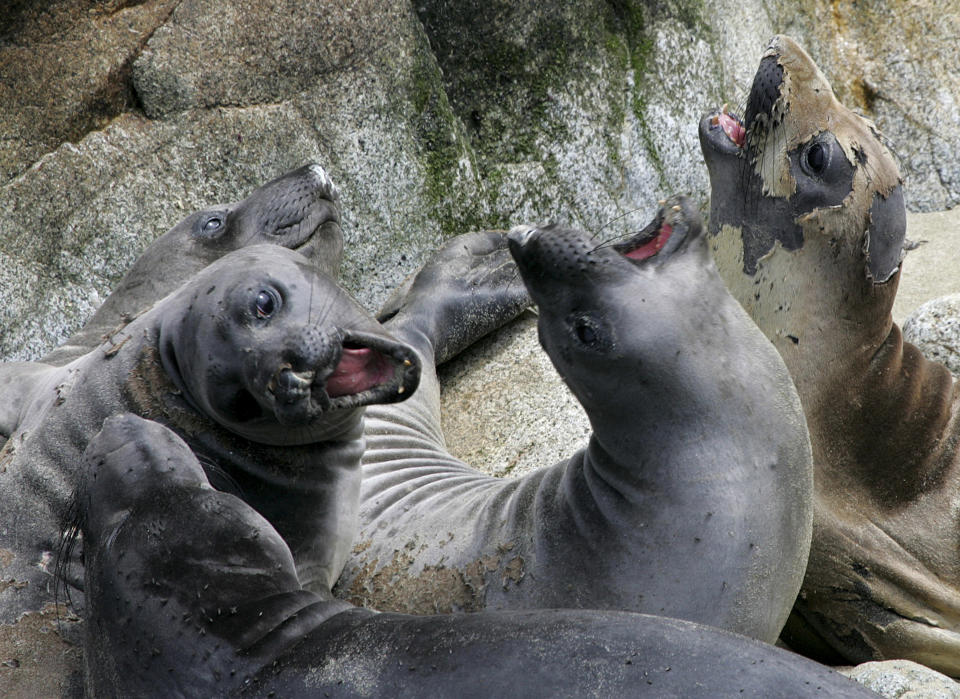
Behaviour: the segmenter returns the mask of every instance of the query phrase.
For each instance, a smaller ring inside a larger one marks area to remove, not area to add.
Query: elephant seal
[[[339,195],[332,181],[319,164],[309,164],[283,175],[260,187],[240,202],[218,205],[191,214],[148,246],[90,320],[63,344],[40,359],[44,363],[62,365],[84,354],[103,342],[105,337],[181,285],[197,272],[229,252],[247,246],[266,243],[280,245],[297,251],[314,261],[320,270],[334,278],[338,275],[343,246],[340,224]]]
[[[109,418],[87,448],[76,502],[86,550],[85,664],[88,694],[92,696],[368,696],[373,697],[478,696],[667,696],[864,697],[876,695],[837,673],[792,653],[726,632],[678,620],[630,613],[558,610],[492,612],[464,615],[408,616],[354,608],[326,593],[303,590],[287,544],[268,522],[242,500],[211,488],[203,468],[186,444],[163,426],[129,414]],[[327,509],[353,506],[330,502]]]
[[[710,232],[716,262],[728,287],[783,356],[797,387],[810,429],[815,468],[814,537],[806,577],[784,637],[792,647],[821,659],[854,663],[877,659],[908,658],[954,676],[960,675],[960,513],[960,463],[957,389],[946,367],[925,360],[916,348],[904,342],[891,317],[905,235],[905,213],[898,167],[873,125],[842,107],[813,61],[792,39],[778,35],[763,55],[741,123],[736,116],[714,112],[700,123],[700,138],[712,185]]]
[[[426,268],[427,287],[413,283],[405,304],[386,327],[418,349],[425,367],[418,394],[401,406],[368,409],[358,543],[335,592],[363,606],[416,613],[567,607],[647,612],[705,623],[771,642],[777,638],[795,597],[805,568],[811,525],[812,469],[809,443],[799,402],[782,361],[725,289],[710,260],[697,213],[686,199],[670,201],[646,230],[616,247],[601,245],[584,232],[561,227],[517,229],[510,234],[510,249],[525,283],[539,307],[540,342],[588,414],[594,431],[587,447],[565,461],[514,480],[486,477],[447,453],[440,433],[434,347],[448,345],[447,324],[424,322],[444,299],[443,284],[460,285],[465,272]]]
[[[0,458],[0,508],[4,521],[0,531],[0,579],[10,584],[0,585],[0,623],[12,623],[20,613],[53,601],[50,566],[66,521],[84,447],[111,414],[130,411],[167,425],[184,438],[219,487],[239,494],[284,536],[297,562],[299,579],[306,588],[329,589],[339,574],[356,532],[355,504],[360,484],[359,458],[363,448],[363,406],[373,402],[403,400],[416,390],[420,365],[412,348],[394,339],[332,280],[301,254],[276,245],[259,245],[227,254],[124,328],[109,351],[99,348],[60,368],[39,364],[27,369],[0,365],[1,400],[22,406]]]

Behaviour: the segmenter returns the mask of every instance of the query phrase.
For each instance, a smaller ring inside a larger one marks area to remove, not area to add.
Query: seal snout
[[[536,226],[525,224],[521,224],[511,229],[508,234],[508,240],[511,247],[517,246],[522,248],[534,239],[538,234],[540,229]]]
[[[749,131],[756,125],[760,125],[767,119],[775,118],[774,108],[780,97],[784,71],[780,61],[779,54],[773,53],[763,57],[753,81],[744,116],[744,128]]]

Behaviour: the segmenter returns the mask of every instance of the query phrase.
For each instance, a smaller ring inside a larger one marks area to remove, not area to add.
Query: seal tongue
[[[333,372],[326,380],[325,387],[327,394],[330,398],[360,393],[378,385],[386,382],[393,378],[393,366],[380,353],[366,347],[354,348],[344,347],[340,360]]]
[[[666,222],[661,225],[656,234],[652,239],[633,249],[623,253],[625,257],[636,260],[643,260],[651,257],[655,255],[661,250],[668,240],[672,232],[672,226]]]

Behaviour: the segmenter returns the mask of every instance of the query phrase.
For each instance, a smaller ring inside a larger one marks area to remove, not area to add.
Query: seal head
[[[62,345],[42,358],[43,363],[64,365],[102,343],[103,338],[147,309],[203,268],[232,251],[253,245],[272,244],[295,250],[311,260],[319,270],[333,277],[337,276],[342,256],[343,243],[340,225],[339,194],[331,179],[320,165],[312,163],[285,174],[258,188],[242,201],[217,205],[191,214],[148,246],[89,321]]]
[[[865,345],[876,346],[886,335],[904,247],[906,220],[899,169],[874,125],[840,105],[824,75],[799,45],[787,36],[775,36],[763,55],[742,119],[725,109],[704,116],[698,131],[711,182],[710,237],[715,260],[727,286],[781,352],[802,395],[806,385],[820,382],[790,357],[810,345],[823,356],[861,351]],[[825,310],[858,306],[857,316]],[[808,322],[813,314],[820,316],[817,323]],[[829,367],[816,367],[818,375]]]
[[[197,410],[237,435],[262,444],[288,445],[321,442],[343,432],[342,421],[354,418],[361,406],[403,400],[417,388],[420,362],[408,345],[393,340],[358,304],[329,277],[316,273],[307,259],[278,246],[252,246],[208,267],[194,282],[184,288],[182,303],[190,308],[189,313],[173,312],[161,319],[158,347],[165,372]]]

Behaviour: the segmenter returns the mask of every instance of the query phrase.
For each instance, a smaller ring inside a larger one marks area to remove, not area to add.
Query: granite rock
[[[908,660],[871,661],[854,667],[837,669],[843,674],[853,679],[887,699],[960,699],[960,684],[949,677],[922,665]]]

